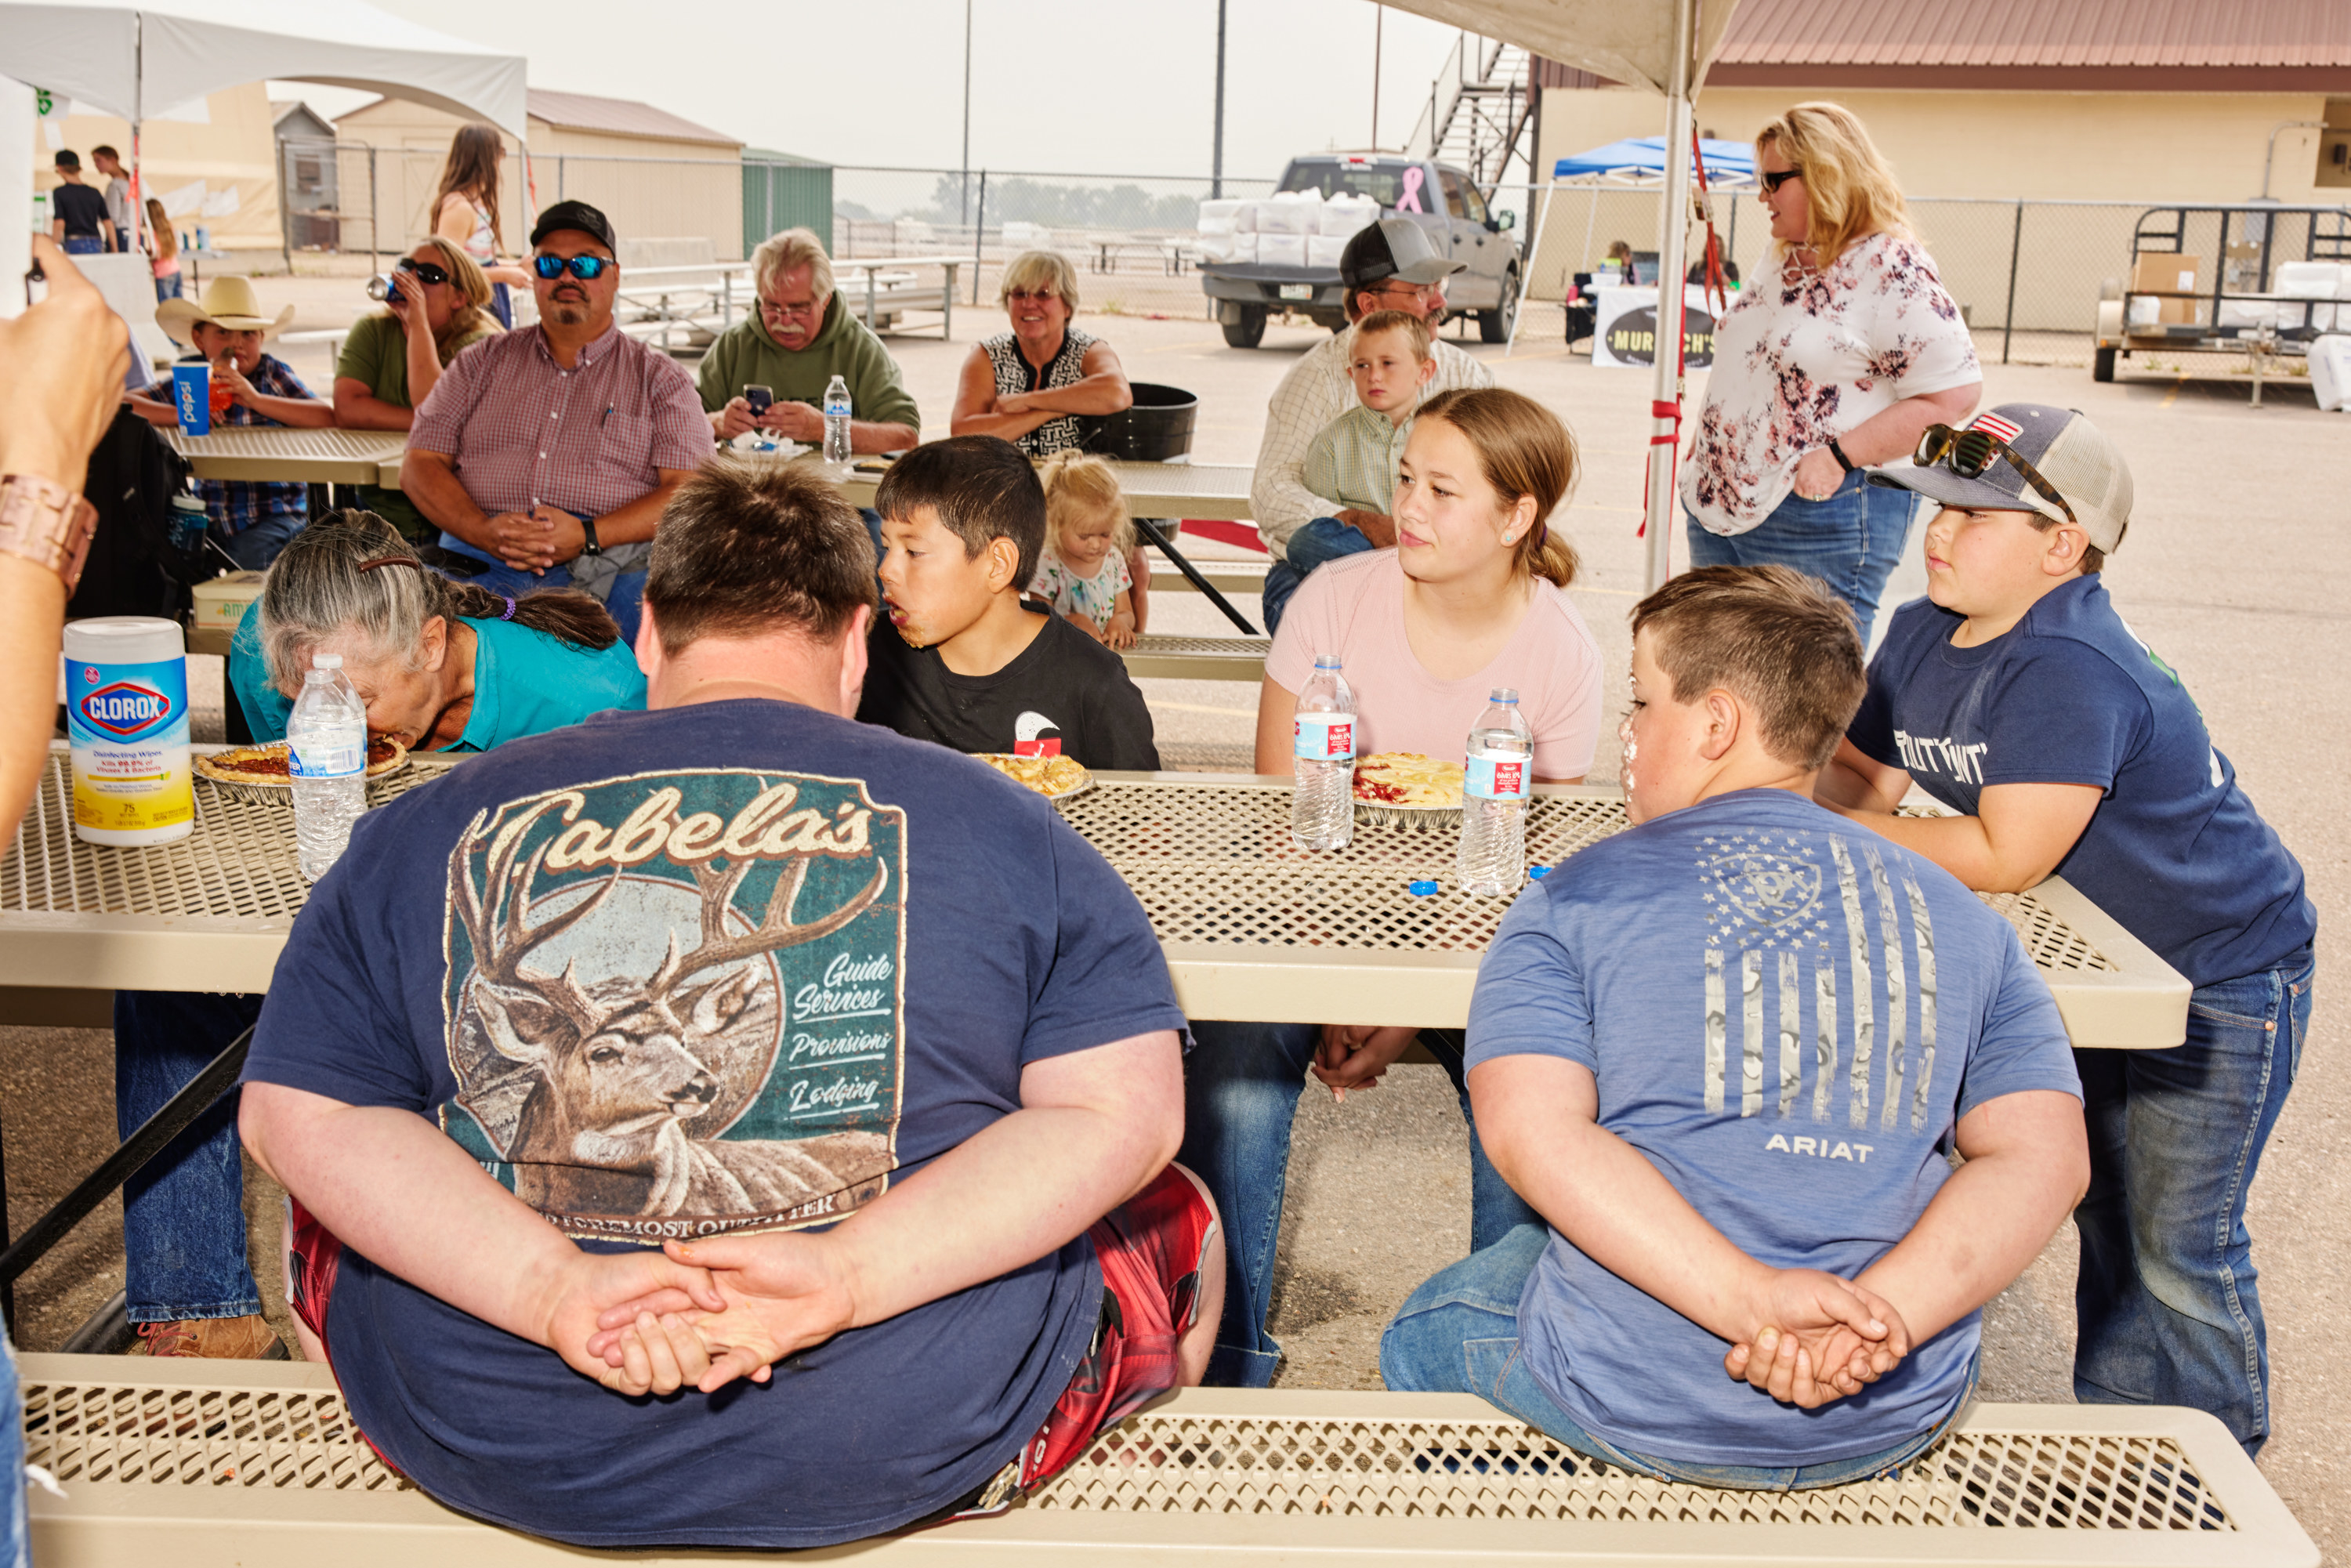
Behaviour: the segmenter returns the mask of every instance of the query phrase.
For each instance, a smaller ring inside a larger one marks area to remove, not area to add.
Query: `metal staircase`
[[[1463,32],[1437,76],[1405,147],[1409,156],[1430,158],[1463,168],[1489,200],[1514,159],[1527,164],[1525,178],[1533,178],[1533,97],[1530,90],[1531,61],[1527,52],[1518,47]]]

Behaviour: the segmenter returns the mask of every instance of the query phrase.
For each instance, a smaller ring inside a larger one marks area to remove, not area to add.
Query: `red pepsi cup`
[[[212,425],[211,368],[208,362],[175,363],[172,369],[174,395],[179,424],[183,434],[192,437],[208,435]]]

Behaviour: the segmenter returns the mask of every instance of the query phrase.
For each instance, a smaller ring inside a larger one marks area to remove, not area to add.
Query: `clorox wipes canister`
[[[193,816],[185,652],[182,628],[173,621],[143,617],[107,617],[68,622],[63,636],[76,834],[85,843],[131,846],[172,842],[193,832]]]

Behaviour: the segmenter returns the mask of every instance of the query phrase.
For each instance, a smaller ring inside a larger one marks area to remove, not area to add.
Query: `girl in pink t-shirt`
[[[1319,654],[1338,654],[1357,700],[1359,753],[1402,749],[1458,760],[1494,685],[1516,686],[1535,737],[1534,774],[1543,781],[1577,782],[1590,767],[1600,726],[1601,682],[1596,645],[1562,590],[1575,575],[1575,554],[1547,523],[1574,482],[1574,444],[1557,417],[1517,392],[1479,388],[1446,392],[1422,407],[1402,456],[1393,505],[1398,548],[1326,563],[1306,578],[1282,619],[1265,665],[1256,751],[1259,773],[1290,774],[1295,697]],[[1186,1066],[1186,1128],[1180,1161],[1207,1185],[1223,1220],[1228,1249],[1227,1292],[1207,1381],[1264,1386],[1280,1354],[1265,1331],[1294,1111],[1308,1070],[1334,1091],[1372,1086],[1417,1035],[1451,1077],[1468,1116],[1461,1031],[1292,1023],[1196,1020]],[[1484,1156],[1471,1126],[1472,1249],[1541,1220]]]
[[[1359,708],[1357,755],[1404,750],[1457,761],[1493,686],[1515,686],[1535,738],[1534,776],[1543,782],[1579,782],[1590,767],[1600,728],[1601,681],[1597,645],[1564,591],[1578,565],[1572,547],[1551,531],[1546,518],[1573,483],[1573,443],[1556,417],[1524,395],[1494,388],[1443,394],[1422,410],[1401,462],[1395,502],[1398,548],[1344,558],[1315,570],[1298,591],[1274,638],[1261,690],[1256,751],[1259,773],[1290,774],[1295,699],[1320,655],[1338,654]]]

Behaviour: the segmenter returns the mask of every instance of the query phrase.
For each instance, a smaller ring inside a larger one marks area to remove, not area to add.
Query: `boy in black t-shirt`
[[[2092,1185],[2075,1217],[2081,1239],[2075,1395],[2083,1402],[2190,1405],[2217,1416],[2252,1454],[2270,1434],[2265,1329],[2243,1216],[2262,1151],[2290,1092],[2310,1019],[2315,918],[2301,867],[2245,795],[2178,674],[2125,625],[2102,586],[2103,559],[2123,542],[2134,494],[2128,468],[2102,433],[2078,412],[2011,403],[1979,415],[1966,431],[1929,427],[1912,466],[1873,476],[1940,504],[1925,534],[1928,595],[1900,609],[1871,667],[1865,699],[1819,787],[1819,798],[1985,892],[2019,892],[2059,873],[2183,975],[2194,988],[2183,1044],[2167,1051],[2078,1050],[2092,1157]],[[1891,815],[1914,780],[1959,817],[1905,818]]]
[[[1157,770],[1152,716],[1117,654],[1041,606],[1023,605],[1022,590],[1035,573],[1045,533],[1045,495],[1029,462],[1013,444],[991,436],[967,436],[925,444],[895,463],[876,491],[884,549],[881,570],[885,625],[877,622],[868,639],[870,665],[857,718],[963,751],[1069,756],[1091,769]]]
[[[114,247],[116,232],[104,195],[83,182],[79,156],[68,149],[57,152],[53,165],[60,183],[51,193],[52,235],[68,255],[98,254]]]

